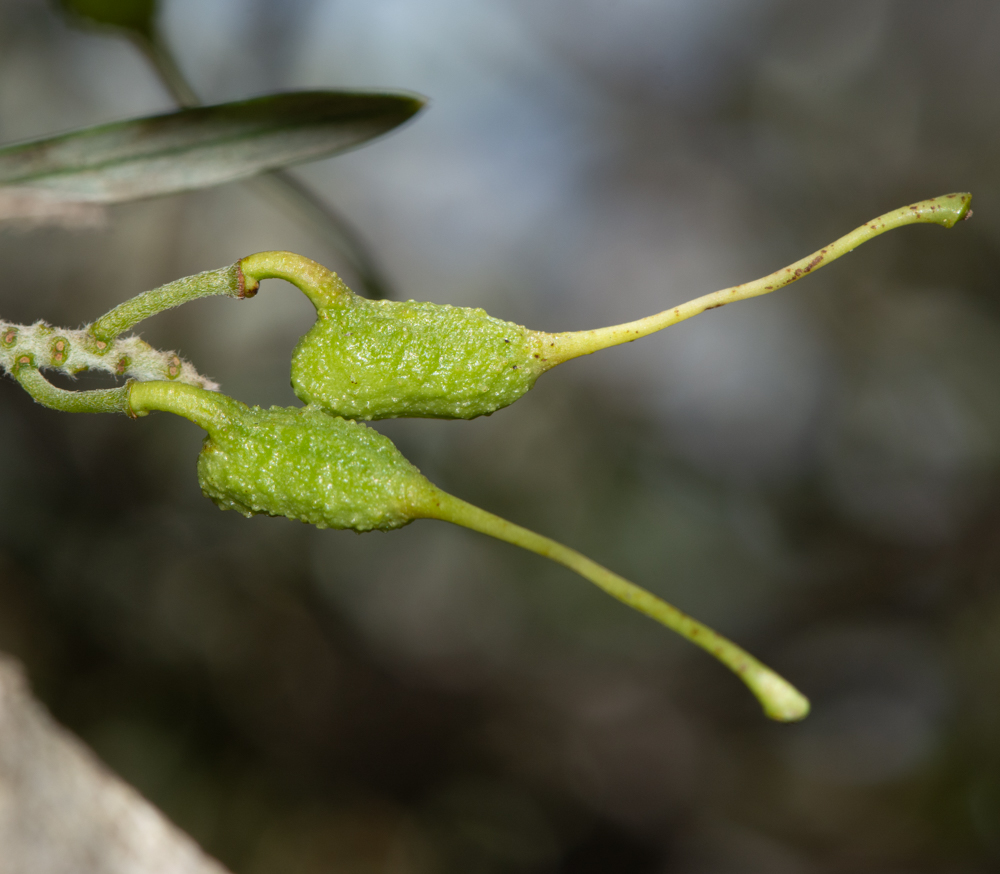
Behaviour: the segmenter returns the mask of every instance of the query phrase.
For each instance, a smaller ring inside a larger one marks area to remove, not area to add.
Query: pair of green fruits
[[[466,503],[434,486],[381,434],[358,421],[402,417],[466,419],[495,412],[522,397],[545,371],[570,359],[645,336],[705,310],[782,288],[888,229],[925,221],[948,227],[971,214],[969,194],[952,194],[898,209],[864,225],[821,250],[760,280],[710,294],[639,321],[597,330],[554,334],[535,331],[488,316],[483,310],[414,302],[372,301],[353,294],[334,273],[308,259],[286,252],[261,252],[226,268],[183,279],[133,298],[80,331],[0,325],[0,361],[38,402],[64,411],[123,412],[135,417],[158,409],[184,416],[208,432],[197,464],[202,491],[221,507],[242,513],[279,515],[324,527],[363,531],[398,528],[418,518],[441,519],[488,534],[562,563],[611,594],[706,649],[736,673],[756,695],[768,716],[781,721],[801,720],[809,711],[808,701],[794,687],[735,644],[655,596],[569,548]],[[247,299],[268,278],[283,278],[300,288],[316,306],[317,322],[295,347],[291,370],[292,386],[306,407],[265,409],[247,406],[216,391],[175,355],[158,353],[121,334],[151,315],[194,299],[218,294]],[[140,377],[117,389],[79,393],[55,388],[39,371],[47,367],[73,372],[92,366]]]

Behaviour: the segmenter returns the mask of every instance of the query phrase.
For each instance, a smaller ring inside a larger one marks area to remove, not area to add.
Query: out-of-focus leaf
[[[58,0],[58,4],[63,10],[88,22],[116,27],[132,32],[148,40],[153,40],[157,7],[156,0]]]
[[[322,158],[353,148],[404,123],[425,104],[421,97],[400,93],[357,93],[328,91],[282,94],[98,126],[0,149],[0,188],[18,194],[26,204],[36,195],[46,202],[108,204],[214,186],[289,165]],[[8,196],[8,208],[16,199]]]

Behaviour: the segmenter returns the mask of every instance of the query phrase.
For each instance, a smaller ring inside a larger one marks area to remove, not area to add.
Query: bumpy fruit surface
[[[258,514],[284,516],[326,528],[363,530],[399,528],[413,520],[415,510],[435,489],[388,439],[369,427],[310,408],[245,408],[213,427],[203,446],[197,467],[203,493],[224,509],[233,509],[247,516]]]
[[[529,391],[545,368],[541,336],[523,327],[490,316],[483,310],[420,302],[373,301],[350,294],[328,308],[318,309],[318,321],[300,340],[294,352],[291,371],[292,385],[300,399],[347,418],[367,420],[401,417],[468,419],[489,414],[510,404]]]

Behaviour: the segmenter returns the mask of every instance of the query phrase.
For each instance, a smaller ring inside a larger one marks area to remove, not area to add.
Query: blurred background
[[[378,424],[432,480],[453,493],[577,548],[733,637],[811,695],[814,713],[800,725],[769,724],[739,682],[711,659],[559,567],[474,534],[433,521],[364,536],[221,512],[200,495],[194,469],[202,432],[179,418],[70,417],[41,409],[9,379],[0,384],[0,645],[24,661],[36,692],[98,755],[238,874],[560,872],[988,872],[1000,867],[1000,234],[997,146],[1000,133],[1000,6],[989,2],[728,0],[162,0],[162,26],[193,86],[211,103],[297,88],[409,89],[431,102],[407,128],[353,153],[294,171],[362,231],[399,297],[469,305],[540,330],[570,330],[623,322],[779,268],[890,208],[951,191],[972,190],[976,218],[949,231],[925,225],[890,233],[784,292],[708,313],[641,342],[566,364],[508,411],[470,422],[402,421]],[[0,313],[9,321],[79,325],[146,288],[266,249],[292,249],[348,273],[320,233],[238,185],[113,208],[90,228],[0,230]],[[0,143],[173,108],[171,98],[133,45],[111,33],[74,28],[43,0],[0,0]],[[314,315],[292,287],[269,281],[253,302],[199,301],[142,326],[150,343],[178,350],[245,403],[290,405],[289,352]]]

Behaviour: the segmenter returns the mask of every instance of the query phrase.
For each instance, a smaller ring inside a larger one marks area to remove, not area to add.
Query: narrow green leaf
[[[404,123],[425,105],[422,97],[401,93],[360,93],[327,91],[283,94],[103,125],[0,149],[0,190],[8,204],[36,199],[46,202],[108,204],[214,186],[293,164],[324,158],[357,146]],[[15,217],[8,208],[4,217]]]

